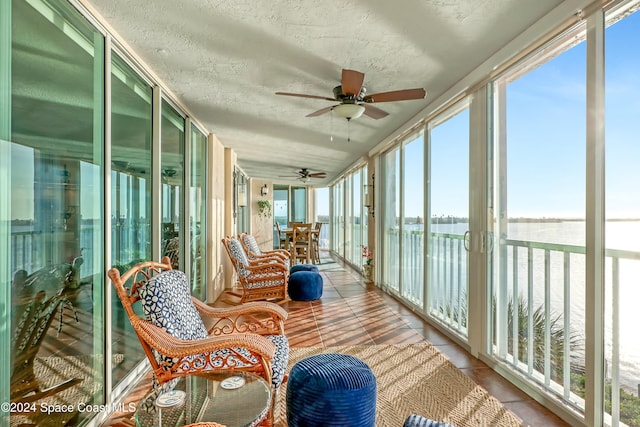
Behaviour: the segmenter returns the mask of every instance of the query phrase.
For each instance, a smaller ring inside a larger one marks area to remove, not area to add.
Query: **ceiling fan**
[[[296,175],[290,176],[280,176],[282,177],[295,178],[299,180],[304,182],[308,182],[311,178],[326,178],[326,172],[312,172],[310,171],[306,168],[301,168],[300,170],[296,172]]]
[[[366,90],[363,86],[365,74],[354,70],[343,69],[342,72],[341,84],[333,88],[333,92],[334,98],[314,95],[283,92],[276,92],[276,95],[280,95],[306,98],[319,99],[331,101],[338,101],[340,104],[329,106],[309,114],[305,117],[315,117],[331,111],[336,114],[348,120],[354,119],[359,117],[363,114],[374,119],[379,119],[387,116],[388,113],[370,104],[374,103],[389,102],[407,100],[423,99],[426,95],[425,89],[421,88],[398,90],[367,95]]]

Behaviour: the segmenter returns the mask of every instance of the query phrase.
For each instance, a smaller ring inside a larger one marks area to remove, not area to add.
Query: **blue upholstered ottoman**
[[[290,267],[290,274],[291,274],[302,271],[310,271],[318,273],[319,271],[318,267],[314,265],[310,264],[297,264]]]
[[[288,292],[290,298],[295,301],[311,301],[321,298],[323,289],[323,281],[322,277],[319,273],[311,271],[299,271],[289,275]]]
[[[291,370],[287,386],[286,402],[287,406],[287,420],[290,427],[322,426],[349,427],[374,427],[376,415],[376,379],[368,365],[360,359],[345,354],[329,353],[308,357],[296,363]]]

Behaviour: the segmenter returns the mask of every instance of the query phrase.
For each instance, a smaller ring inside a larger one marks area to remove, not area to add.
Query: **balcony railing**
[[[495,312],[495,355],[509,364],[518,372],[574,407],[584,409],[584,402],[577,387],[572,384],[572,374],[580,375],[584,365],[584,331],[578,328],[584,324],[585,247],[581,246],[503,239],[500,246],[493,249],[501,252],[493,264],[495,281],[504,285],[501,291],[495,290],[494,301],[503,310]],[[467,271],[468,259],[463,235],[434,232],[430,234],[429,257],[425,256],[424,232],[420,230],[404,230],[401,237],[398,228],[388,229],[384,239],[387,262],[387,282],[399,277],[403,283],[383,283],[389,288],[414,305],[422,308],[424,300],[424,261],[430,260],[428,272],[432,289],[427,294],[426,311],[459,334],[466,335],[467,297]],[[607,379],[611,387],[611,420],[616,426],[619,415],[621,387],[631,395],[636,396],[633,373],[621,372],[620,301],[621,286],[633,271],[640,272],[640,252],[607,249],[605,253],[607,305]],[[524,349],[520,341],[524,335],[529,338]],[[518,308],[518,299],[525,302],[525,308]],[[402,271],[397,268],[400,255]],[[559,352],[570,357],[557,357]],[[553,333],[561,328],[565,333]],[[554,342],[560,336],[562,343]],[[624,361],[630,355],[622,355]]]

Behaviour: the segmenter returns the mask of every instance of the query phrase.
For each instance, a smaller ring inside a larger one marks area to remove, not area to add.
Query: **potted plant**
[[[365,258],[365,262],[363,266],[363,271],[366,282],[373,282],[373,254],[367,246],[362,246],[362,257]]]
[[[271,216],[272,209],[271,204],[269,200],[260,200],[256,203],[258,203],[258,215],[261,217],[267,218]]]

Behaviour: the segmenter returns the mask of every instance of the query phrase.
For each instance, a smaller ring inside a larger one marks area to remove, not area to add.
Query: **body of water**
[[[637,338],[637,305],[640,298],[640,260],[630,258],[640,258],[640,221],[609,221],[605,229],[605,243],[607,254],[605,264],[605,357],[607,361],[607,376],[612,374],[613,303],[613,251],[630,251],[615,254],[618,259],[617,315],[618,319],[620,384],[629,391],[636,394],[640,383],[640,342]],[[570,286],[570,309],[568,314],[565,310],[564,278],[566,265],[563,250],[550,251],[550,305],[552,316],[570,315],[571,332],[584,338],[586,269],[584,254],[571,253],[569,264]],[[539,222],[509,222],[501,237],[509,241],[536,242],[546,244],[585,247],[585,221],[543,221]],[[508,291],[512,296],[514,277],[517,277],[517,294],[527,296],[529,286],[527,248],[519,248],[517,268],[513,271],[513,248],[508,248],[505,263]],[[532,284],[535,308],[545,303],[545,259],[543,250],[534,250]],[[468,230],[468,224],[464,222],[449,224],[437,224],[431,226],[432,232],[462,235]],[[422,230],[423,224],[413,224],[404,228]],[[498,240],[495,235],[493,255],[497,254]]]

